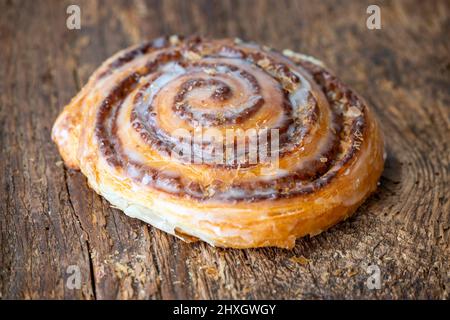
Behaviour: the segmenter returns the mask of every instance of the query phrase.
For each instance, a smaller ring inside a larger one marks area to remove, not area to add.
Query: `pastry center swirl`
[[[236,66],[223,64],[219,65],[208,64],[204,64],[191,71],[197,76],[187,76],[184,82],[179,87],[174,96],[172,109],[175,115],[185,120],[192,125],[214,126],[236,124],[240,123],[259,109],[264,102],[263,98],[260,94],[261,88],[256,78],[250,73],[243,70],[239,70]]]

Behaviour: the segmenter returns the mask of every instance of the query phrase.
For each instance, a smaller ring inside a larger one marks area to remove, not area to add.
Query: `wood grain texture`
[[[0,298],[137,299],[191,299],[230,298],[263,299],[370,298],[450,298],[450,210],[449,206],[450,78],[450,5],[448,1],[379,1],[382,15],[382,30],[368,30],[365,25],[369,1],[111,1],[0,1],[0,264]],[[271,249],[235,250],[213,248],[203,243],[187,244],[150,226],[126,216],[89,189],[81,173],[65,169],[50,136],[50,129],[57,115],[102,61],[118,50],[141,41],[165,34],[189,34],[193,33],[213,37],[239,37],[282,49],[287,48],[313,55],[324,61],[347,83],[360,93],[376,111],[386,136],[388,157],[379,189],[359,210],[356,216],[318,236],[298,240],[294,250]],[[81,7],[82,30],[66,29],[66,7],[73,2]],[[369,290],[366,285],[368,264],[377,264],[381,269],[382,285],[381,290]],[[82,287],[78,291],[66,287],[68,265],[76,265],[81,269]]]

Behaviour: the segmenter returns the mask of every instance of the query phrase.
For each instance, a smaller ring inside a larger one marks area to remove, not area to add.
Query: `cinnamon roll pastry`
[[[128,215],[137,218],[186,241],[203,240],[214,246],[240,248],[271,246],[292,248],[297,237],[317,234],[351,215],[376,187],[383,168],[383,137],[376,119],[364,100],[337,78],[318,60],[289,50],[279,53],[267,47],[232,39],[212,40],[172,36],[154,40],[119,52],[104,62],[94,73],[84,87],[65,108],[54,124],[52,136],[67,166],[81,170],[94,190]]]

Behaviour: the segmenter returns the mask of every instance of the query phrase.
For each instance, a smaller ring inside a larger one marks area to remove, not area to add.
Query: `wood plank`
[[[71,1],[14,1],[0,0],[0,148],[0,298],[147,299],[231,299],[370,298],[449,298],[450,217],[449,202],[449,162],[450,44],[448,39],[450,8],[449,1],[381,1],[382,30],[368,30],[365,25],[367,1],[330,1],[250,1],[78,1],[82,14],[82,30],[68,30],[65,25],[67,7]],[[271,248],[247,250],[216,249],[202,243],[187,244],[141,222],[127,217],[90,189],[81,173],[65,169],[49,135],[55,117],[102,61],[118,50],[143,40],[166,34],[189,34],[193,33],[214,37],[238,37],[266,44],[280,50],[287,48],[313,55],[324,61],[345,81],[365,97],[380,119],[386,136],[388,157],[379,190],[359,210],[356,216],[318,236],[298,240],[293,251]],[[366,285],[368,264],[377,264],[381,269],[382,285],[381,290],[369,290]],[[83,277],[80,291],[66,287],[69,265],[78,265]]]

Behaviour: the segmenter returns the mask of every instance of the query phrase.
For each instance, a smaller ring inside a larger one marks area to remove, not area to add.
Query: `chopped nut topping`
[[[283,53],[282,51],[283,55],[284,55],[288,57],[292,57],[296,54],[291,50],[289,49],[285,49],[284,51],[283,49]]]
[[[350,117],[357,117],[361,115],[362,114],[360,110],[356,107],[353,106],[348,109],[347,114]]]
[[[172,35],[171,37],[170,35],[169,41],[171,45],[177,45],[180,41],[179,37],[176,35]]]
[[[263,68],[268,68],[271,64],[270,60],[266,58],[262,59],[258,61],[257,60],[257,64]]]
[[[203,71],[207,74],[211,75],[215,75],[216,73],[216,71],[212,68],[204,68]]]
[[[200,60],[201,58],[201,56],[199,54],[192,51],[187,51],[185,54],[186,58],[193,61]]]

